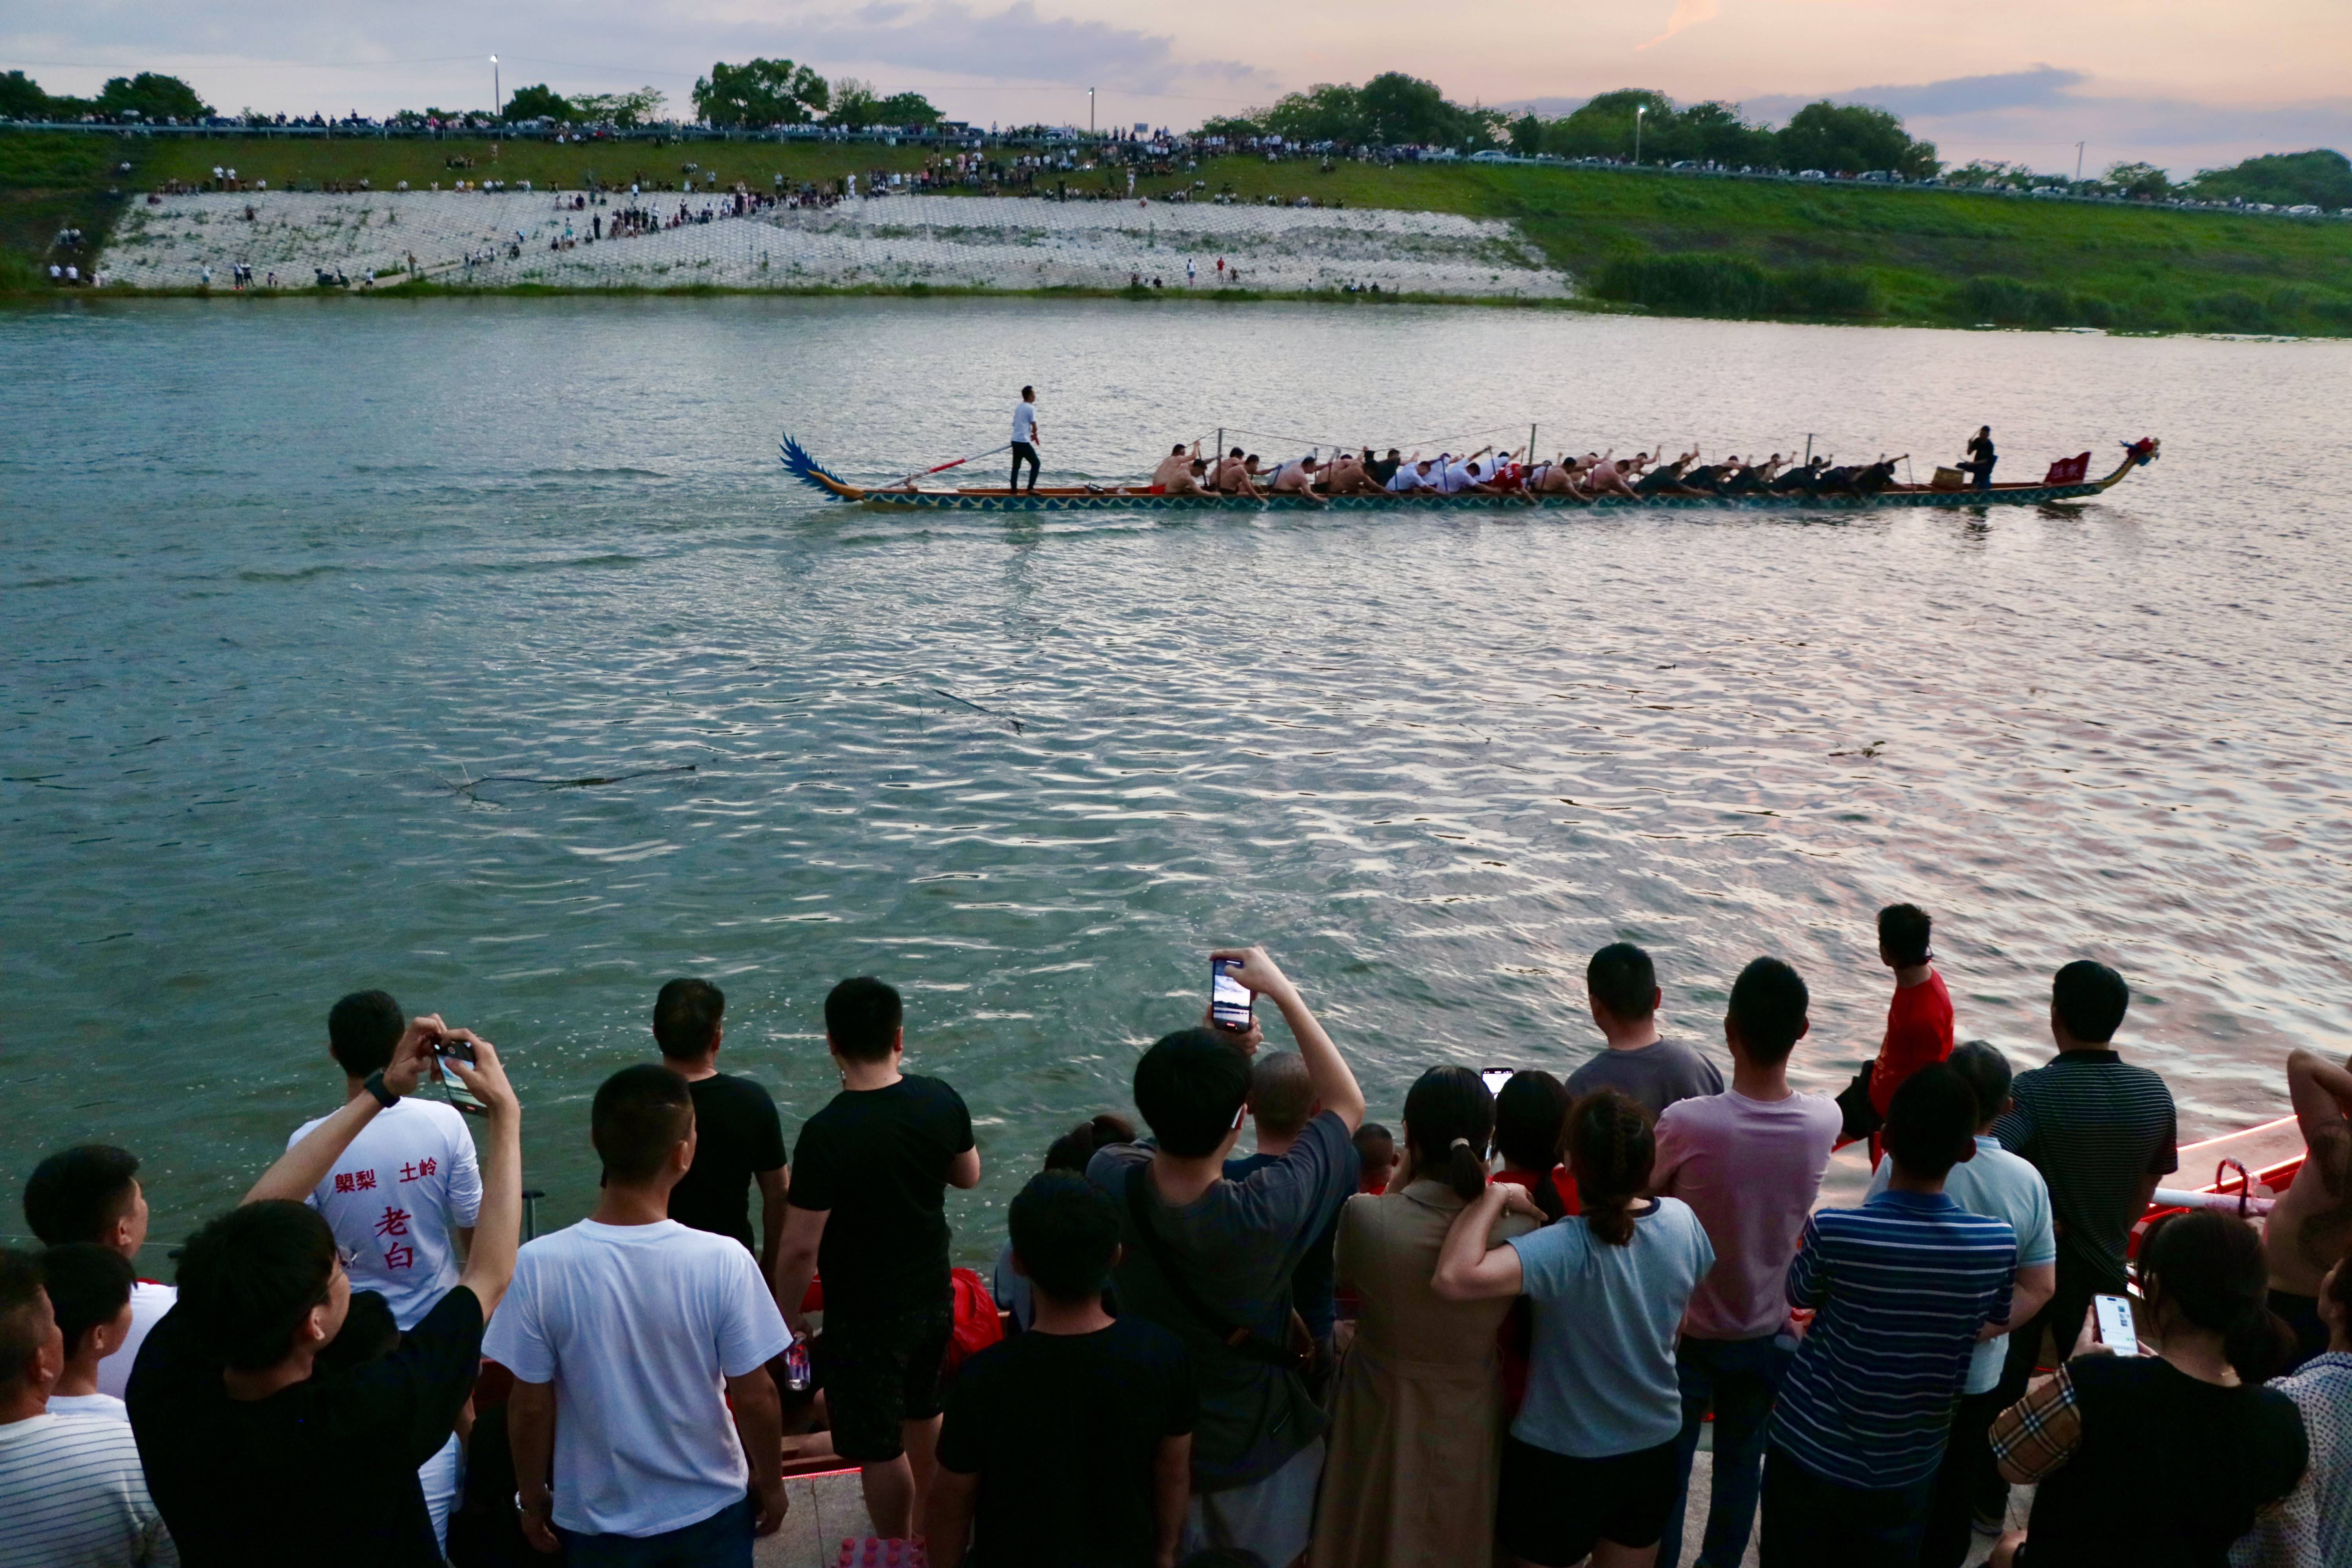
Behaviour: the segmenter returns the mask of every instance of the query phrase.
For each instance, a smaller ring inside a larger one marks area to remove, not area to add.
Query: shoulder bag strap
[[[1191,1287],[1150,1220],[1144,1184],[1149,1179],[1149,1160],[1135,1164],[1125,1189],[1126,1205],[1136,1234],[1179,1303],[1212,1335],[1238,1355],[1276,1366],[1295,1366],[1297,1357],[1245,1326],[1235,1323],[1206,1304]]]

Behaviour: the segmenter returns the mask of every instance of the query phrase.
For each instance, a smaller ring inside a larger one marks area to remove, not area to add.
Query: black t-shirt
[[[454,1288],[388,1356],[344,1370],[324,1373],[258,1401],[232,1400],[223,1384],[221,1363],[204,1352],[189,1314],[176,1308],[160,1321],[142,1344],[126,1393],[129,1413],[150,1489],[186,1568],[257,1568],[326,1563],[341,1568],[437,1568],[441,1562],[416,1471],[446,1443],[476,1379],[485,1320],[471,1289]]]
[[[1198,1404],[1187,1352],[1172,1332],[1130,1316],[1089,1335],[1024,1333],[982,1350],[964,1364],[947,1395],[936,1454],[941,1468],[980,1479],[971,1562],[985,1568],[1148,1568],[1153,1558],[1153,1459],[1161,1440],[1192,1432]]]
[[[2190,1377],[2161,1359],[2084,1356],[2068,1363],[2083,1421],[2081,1446],[2038,1488],[2029,1524],[2028,1557],[2035,1568],[2129,1563],[2137,1568],[2223,1568],[2231,1544],[2252,1528],[2256,1510],[2290,1493],[2308,1462],[2308,1444],[2298,1408],[2287,1394],[2265,1386],[2222,1387]]]
[[[946,1177],[953,1158],[974,1146],[969,1111],[955,1089],[935,1079],[908,1074],[887,1089],[841,1092],[806,1122],[793,1160],[790,1196],[792,1206],[829,1212],[818,1256],[827,1312],[842,1307],[877,1313],[902,1311],[949,1300],[949,1232],[942,1210]]]
[[[1367,476],[1374,484],[1385,488],[1402,464],[1402,459],[1385,458],[1370,459],[1364,466]]]
[[[695,1109],[698,1143],[693,1165],[670,1194],[668,1217],[693,1228],[731,1237],[757,1255],[760,1249],[751,1228],[749,1194],[753,1174],[781,1169],[787,1160],[779,1114],[767,1090],[753,1080],[720,1073],[690,1084]]]

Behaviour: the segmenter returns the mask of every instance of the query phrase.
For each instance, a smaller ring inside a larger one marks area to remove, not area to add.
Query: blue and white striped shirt
[[[171,1568],[179,1559],[146,1486],[139,1451],[128,1421],[99,1414],[44,1414],[0,1426],[0,1562],[11,1568]]]
[[[1859,1210],[1823,1210],[1811,1217],[1788,1276],[1787,1293],[1792,1307],[1819,1310],[1780,1393],[1769,1429],[1769,1441],[1821,1479],[1856,1489],[1881,1489],[1911,1486],[1935,1474],[1979,1328],[2008,1317],[2018,1247],[2008,1222],[1966,1212],[1948,1196],[1889,1191],[1872,1198]]]

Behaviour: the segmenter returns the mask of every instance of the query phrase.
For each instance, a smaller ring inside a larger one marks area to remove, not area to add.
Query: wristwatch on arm
[[[385,1083],[383,1070],[378,1069],[370,1074],[363,1081],[363,1089],[377,1100],[381,1108],[388,1109],[397,1103],[403,1096],[390,1090]]]

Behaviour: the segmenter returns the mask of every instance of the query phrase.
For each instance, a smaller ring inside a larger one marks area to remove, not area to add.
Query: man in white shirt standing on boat
[[[1027,463],[1030,475],[1029,489],[1034,495],[1038,481],[1039,459],[1037,449],[1038,433],[1034,386],[1024,385],[1013,413],[1011,449],[1012,466],[1008,492],[1018,492],[1023,464]]]

